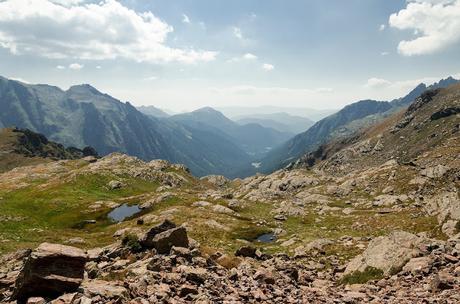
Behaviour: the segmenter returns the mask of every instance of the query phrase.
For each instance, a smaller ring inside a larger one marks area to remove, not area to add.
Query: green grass
[[[346,275],[341,279],[341,283],[344,284],[363,284],[371,280],[377,280],[382,279],[384,274],[382,270],[372,267],[368,266],[363,272],[357,271],[351,274]]]
[[[0,239],[4,240],[0,245],[0,254],[14,248],[28,246],[44,241],[53,241],[62,242],[71,237],[80,236],[83,232],[71,228],[85,220],[98,219],[98,224],[87,228],[84,237],[90,239],[102,232],[111,224],[104,215],[110,210],[101,210],[97,212],[90,212],[87,207],[95,201],[106,200],[115,200],[154,191],[158,187],[157,183],[126,177],[122,180],[127,186],[117,190],[109,190],[107,186],[108,182],[117,177],[110,175],[79,175],[70,182],[46,184],[36,182],[25,188],[1,194],[0,215],[25,219],[20,221],[0,221]],[[98,242],[94,239],[94,243]]]

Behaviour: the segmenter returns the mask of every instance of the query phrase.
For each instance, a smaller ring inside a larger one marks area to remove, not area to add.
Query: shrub
[[[142,247],[137,236],[133,234],[128,234],[122,239],[122,243],[125,247],[129,248],[131,252],[135,253],[140,252],[142,251]]]

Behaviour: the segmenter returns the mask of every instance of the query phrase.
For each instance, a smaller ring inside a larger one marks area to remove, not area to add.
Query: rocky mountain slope
[[[258,175],[242,179],[229,180],[221,176],[209,176],[197,179],[183,166],[161,161],[146,162],[121,154],[112,154],[99,159],[64,160],[14,169],[0,175],[0,250],[4,255],[0,264],[0,302],[25,303],[171,303],[239,303],[458,303],[460,299],[460,118],[459,113],[460,85],[425,93],[407,108],[350,139],[328,145],[309,159],[305,158],[289,168],[266,175]]]
[[[330,141],[348,137],[361,129],[368,127],[382,120],[412,103],[412,102],[426,90],[446,87],[458,81],[450,77],[428,87],[424,84],[420,84],[405,97],[388,102],[371,100],[365,100],[354,103],[347,106],[338,112],[319,121],[305,132],[298,135],[288,141],[284,144],[270,151],[267,156],[260,160],[261,164],[259,171],[265,173],[282,168],[295,160],[304,154],[316,150],[320,145]]]
[[[41,163],[61,159],[77,159],[89,156],[98,156],[96,151],[90,147],[86,147],[82,150],[73,147],[67,148],[60,144],[49,141],[45,136],[33,132],[29,130],[13,129],[0,129],[0,172],[8,171],[16,167]]]

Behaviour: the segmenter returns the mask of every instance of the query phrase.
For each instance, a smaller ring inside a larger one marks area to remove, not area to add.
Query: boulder
[[[460,220],[460,198],[458,192],[444,192],[426,199],[425,210],[431,215],[437,215],[439,224],[449,219],[456,220]]]
[[[189,245],[187,234],[185,227],[177,227],[160,233],[155,236],[152,241],[153,246],[159,254],[168,254],[173,246],[178,247],[188,247]]]
[[[123,187],[123,183],[121,181],[113,180],[108,183],[108,187],[110,190],[114,190],[119,189]]]
[[[154,244],[153,240],[157,234],[164,232],[170,229],[176,228],[176,225],[172,222],[168,220],[163,221],[160,225],[158,225],[153,227],[140,237],[139,241],[143,248],[154,248]]]
[[[251,246],[243,246],[236,251],[235,256],[248,257],[255,258],[256,256],[256,248]]]
[[[212,208],[213,211],[217,213],[231,215],[235,213],[236,212],[227,207],[220,205],[214,205]]]
[[[447,172],[450,168],[446,166],[441,165],[437,165],[437,166],[427,168],[422,170],[420,173],[422,176],[434,179],[435,178],[441,178],[444,174],[448,173]]]
[[[63,294],[76,291],[84,277],[85,264],[88,258],[85,252],[80,249],[73,247],[55,244],[43,243],[35,250],[31,254],[27,259],[16,281],[14,296],[13,297],[17,299],[19,303],[24,303],[30,297],[38,297],[38,296],[55,298]]]
[[[434,262],[432,258],[428,256],[426,257],[419,257],[410,259],[408,263],[402,268],[403,272],[408,273],[416,274],[425,273],[429,273],[431,269]]]
[[[360,255],[354,258],[347,266],[344,274],[350,274],[357,271],[364,272],[369,267],[380,269],[386,275],[399,270],[412,258],[418,256],[421,252],[418,246],[422,243],[422,239],[413,234],[401,231],[396,231],[387,236],[377,237],[370,242],[367,249]]]

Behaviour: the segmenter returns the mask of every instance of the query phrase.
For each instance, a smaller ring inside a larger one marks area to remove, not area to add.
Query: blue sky
[[[178,111],[189,110],[204,106],[250,106],[271,105],[315,108],[320,109],[337,108],[359,99],[370,98],[386,100],[401,96],[421,81],[432,82],[442,77],[460,74],[460,0],[302,0],[258,0],[174,0],[119,0],[92,1],[78,0],[0,0],[0,75],[35,83],[51,83],[65,89],[74,84],[88,83],[120,99],[139,105],[153,105]]]

